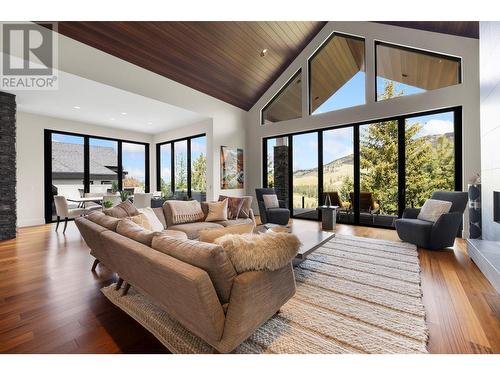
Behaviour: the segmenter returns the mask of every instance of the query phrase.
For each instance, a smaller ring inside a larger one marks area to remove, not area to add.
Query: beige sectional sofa
[[[163,232],[146,232],[137,230],[137,225],[125,218],[116,218],[98,212],[75,220],[76,224],[94,256],[108,268],[118,273],[119,277],[147,296],[186,328],[222,353],[231,352],[265,322],[275,314],[284,303],[295,294],[295,282],[291,263],[275,271],[251,271],[238,274],[222,247],[215,244],[197,241],[188,238],[197,238],[199,231],[210,227],[219,228],[247,222],[254,218],[240,218],[219,223],[198,222],[169,226],[168,209],[167,216],[162,208],[153,210],[166,227]]]

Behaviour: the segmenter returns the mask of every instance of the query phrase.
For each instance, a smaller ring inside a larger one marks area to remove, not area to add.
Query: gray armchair
[[[423,248],[432,249],[440,249],[453,246],[455,238],[462,222],[462,216],[467,204],[468,196],[467,192],[447,192],[441,191],[432,193],[431,199],[442,200],[452,202],[450,212],[442,215],[436,222],[433,222],[417,219],[420,209],[412,208],[408,208],[404,210],[402,218],[396,220],[395,224],[398,235],[402,240],[416,245]]]
[[[285,201],[279,200],[280,207],[276,208],[266,209],[264,204],[263,195],[268,195],[277,194],[273,188],[256,188],[256,196],[258,204],[260,216],[262,224],[270,223],[282,225],[287,225],[290,217],[290,212]]]

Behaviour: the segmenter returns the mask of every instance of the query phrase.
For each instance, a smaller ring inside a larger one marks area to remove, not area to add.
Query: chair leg
[[[124,281],[120,276],[116,284],[115,289],[115,290],[119,290],[121,287]]]
[[[60,220],[60,216],[57,216],[57,222],[55,231],[57,232],[59,226]]]
[[[63,234],[64,234],[66,230],[68,221],[68,216],[67,218],[66,216],[64,225]]]
[[[127,294],[130,288],[130,284],[127,282],[125,282],[125,285],[121,295],[124,296]]]
[[[91,272],[95,272],[97,265],[101,262],[97,259],[95,259],[92,266],[91,271]]]

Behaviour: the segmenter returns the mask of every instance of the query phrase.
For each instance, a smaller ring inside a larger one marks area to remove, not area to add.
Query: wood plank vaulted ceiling
[[[248,111],[260,97],[319,31],[326,22],[58,22],[58,32],[69,37],[207,94]],[[265,49],[269,50],[265,56],[261,58],[261,52]]]
[[[124,22],[58,22],[58,32],[62,34],[134,64],[246,110],[250,109],[261,96],[320,30],[327,22]],[[478,38],[478,22],[379,22],[400,26]],[[263,58],[261,54],[263,49],[267,49],[267,53]]]

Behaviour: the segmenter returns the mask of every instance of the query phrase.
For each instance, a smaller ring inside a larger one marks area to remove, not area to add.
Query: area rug
[[[425,312],[421,297],[420,270],[416,247],[406,243],[342,235],[338,235],[309,255],[306,260],[295,267],[297,290],[296,295],[282,307],[279,313],[268,321],[233,352],[239,353],[427,353],[426,345],[428,333],[425,321]],[[101,290],[110,301],[123,310],[147,329],[173,353],[213,353],[213,348],[192,334],[132,287],[127,295],[122,297],[111,285]]]

